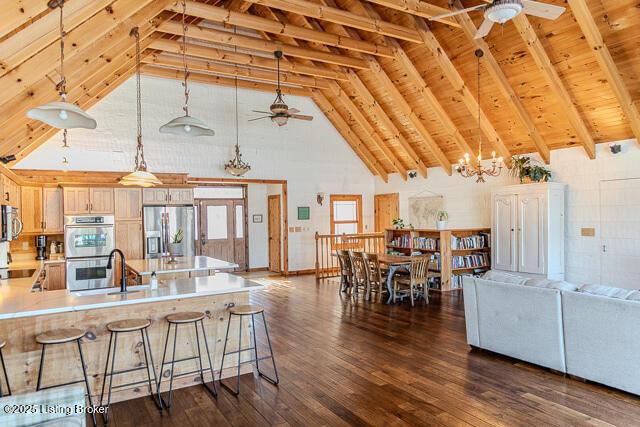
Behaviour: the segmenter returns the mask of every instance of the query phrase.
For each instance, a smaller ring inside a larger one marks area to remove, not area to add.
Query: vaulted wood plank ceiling
[[[281,66],[284,92],[311,97],[373,174],[386,180],[389,173],[399,173],[404,180],[412,169],[426,177],[428,167],[439,166],[451,174],[451,166],[464,153],[478,148],[475,48],[483,49],[482,69],[481,126],[487,156],[492,150],[506,157],[512,154],[536,152],[547,162],[550,150],[582,145],[586,156],[595,157],[595,143],[639,136],[640,60],[640,11],[635,0],[544,0],[568,8],[557,21],[521,16],[494,30],[483,41],[472,38],[483,17],[480,12],[432,22],[425,19],[448,10],[480,4],[482,0],[187,0],[189,46],[187,50],[193,81],[231,86],[236,75],[242,87],[274,92],[276,63],[271,52],[279,47],[285,55]],[[130,28],[140,26],[145,74],[181,80],[181,1],[172,0],[101,0],[97,1],[65,0],[66,64],[69,99],[88,109],[130,76],[135,67]],[[22,159],[57,131],[25,117],[26,110],[57,98],[55,84],[58,80],[58,12],[48,9],[44,0],[10,0],[0,15],[0,155],[15,154]]]

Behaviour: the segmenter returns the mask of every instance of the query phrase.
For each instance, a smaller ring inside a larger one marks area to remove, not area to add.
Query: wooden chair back
[[[426,284],[428,276],[428,267],[430,263],[430,256],[418,256],[416,257],[412,257],[411,261],[410,272],[410,279],[413,284]]]
[[[345,278],[349,279],[353,276],[349,252],[346,250],[337,250],[336,252],[338,258],[340,270],[340,275]]]
[[[365,261],[361,252],[349,251],[349,253],[353,274],[354,280],[357,285],[366,285],[368,281]]]
[[[381,266],[379,260],[378,255],[374,253],[363,253],[363,258],[365,262],[366,272],[368,277],[371,282],[380,283],[382,282],[382,273]]]

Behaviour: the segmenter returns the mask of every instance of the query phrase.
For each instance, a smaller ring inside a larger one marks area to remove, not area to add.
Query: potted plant
[[[171,238],[169,245],[169,252],[171,260],[175,261],[175,257],[182,255],[182,246],[181,244],[184,238],[184,231],[180,227]]]
[[[528,156],[512,156],[512,165],[510,169],[510,175],[519,179],[520,183],[541,182],[546,182],[550,180],[551,176],[551,171],[540,165],[533,163],[532,159]]]
[[[444,230],[447,228],[448,218],[448,214],[447,212],[442,210],[437,213],[436,218],[436,226],[438,230]]]
[[[392,223],[395,229],[402,229],[405,227],[403,219],[399,218],[396,218],[392,220]]]

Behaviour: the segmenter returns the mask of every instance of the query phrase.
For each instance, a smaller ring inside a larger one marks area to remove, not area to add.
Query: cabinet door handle
[[[10,194],[9,192],[5,192],[5,200],[8,201],[10,200]]]
[[[89,203],[87,203],[86,206],[86,210],[89,211],[90,207],[89,208]]]

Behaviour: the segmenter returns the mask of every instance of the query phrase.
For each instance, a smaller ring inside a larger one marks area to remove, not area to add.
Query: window
[[[354,234],[362,232],[362,195],[330,195],[330,210],[331,234]]]

